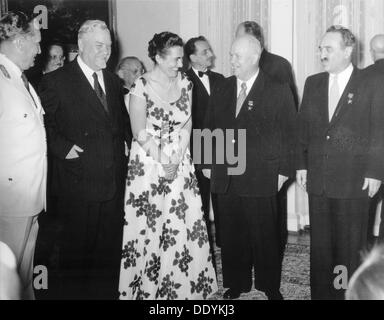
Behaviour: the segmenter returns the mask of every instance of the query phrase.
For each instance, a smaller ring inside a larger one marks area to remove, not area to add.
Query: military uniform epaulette
[[[0,69],[2,73],[3,73],[6,78],[11,79],[11,78],[9,74],[4,65],[0,65]]]

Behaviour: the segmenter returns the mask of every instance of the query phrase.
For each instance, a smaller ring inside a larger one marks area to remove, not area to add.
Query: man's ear
[[[123,71],[121,69],[120,70],[119,69],[117,73],[119,77],[119,78],[124,79]]]
[[[353,51],[353,47],[346,47],[346,55],[348,58],[352,56]]]
[[[189,57],[191,62],[194,63],[196,62],[196,55],[195,54],[191,54]]]
[[[83,50],[83,46],[84,48],[83,44],[83,40],[82,39],[78,39],[78,43],[79,53],[81,51],[82,53]]]

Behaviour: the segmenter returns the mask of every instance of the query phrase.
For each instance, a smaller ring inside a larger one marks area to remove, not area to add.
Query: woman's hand
[[[164,164],[162,165],[165,172],[165,179],[168,180],[173,181],[177,176],[177,172],[179,164],[175,164],[171,163],[169,164]]]

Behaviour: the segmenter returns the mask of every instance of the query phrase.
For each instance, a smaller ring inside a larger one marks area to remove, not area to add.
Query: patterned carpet
[[[286,250],[283,265],[281,287],[281,292],[285,300],[310,300],[309,273],[309,244],[288,243]],[[218,273],[219,291],[210,300],[222,300],[222,297],[226,289],[223,288],[222,283],[221,263],[220,254],[220,249],[215,246],[215,253],[217,264]],[[242,294],[238,300],[266,300],[264,293],[253,289],[252,291],[246,294]]]
[[[301,234],[289,234],[288,242],[283,263],[281,286],[281,292],[285,300],[310,300],[309,275],[309,237],[308,232]],[[51,290],[42,290],[36,291],[36,295],[37,299],[57,299],[58,297],[54,289],[57,286],[56,281],[56,270],[58,262],[57,260],[58,254],[57,247],[52,240],[56,238],[60,228],[54,215],[43,215],[39,221],[41,226],[35,254],[35,265],[48,265],[50,269],[50,286]],[[218,272],[219,291],[210,300],[221,300],[225,290],[222,285],[220,248],[215,247],[215,253]],[[262,293],[254,289],[251,292],[241,295],[240,300],[265,300],[266,296]],[[215,236],[214,227],[211,233]]]

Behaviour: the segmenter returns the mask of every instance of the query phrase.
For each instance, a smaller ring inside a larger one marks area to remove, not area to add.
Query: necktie
[[[241,90],[237,99],[236,110],[236,117],[237,117],[245,100],[247,96],[246,89],[247,91],[247,87],[245,82],[244,81],[241,85]]]
[[[21,75],[21,77],[23,82],[25,87],[26,87],[27,90],[34,103],[35,107],[38,108],[35,101],[33,96],[30,90],[30,87],[29,82],[27,78],[23,72]]]
[[[210,70],[208,70],[204,72],[200,71],[198,71],[198,74],[201,79],[204,75],[207,75],[208,76],[210,72]]]
[[[340,98],[340,91],[338,83],[338,77],[336,74],[333,78],[333,81],[330,89],[329,100],[329,105],[328,103],[329,109],[329,122],[332,119],[337,106]]]
[[[98,77],[96,73],[97,72],[93,73],[94,85],[94,89],[96,93],[106,112],[108,113],[108,110],[106,96],[102,89],[98,80]]]

